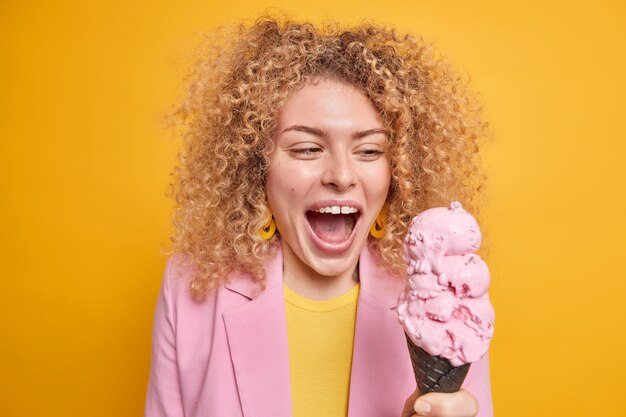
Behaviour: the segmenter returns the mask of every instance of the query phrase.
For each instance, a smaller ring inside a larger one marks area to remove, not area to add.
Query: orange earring
[[[276,229],[276,224],[273,217],[273,216],[270,210],[270,214],[269,219],[265,226],[259,231],[260,236],[265,240],[270,240],[275,233]]]
[[[370,233],[373,237],[378,239],[384,236],[385,232],[385,222],[387,209],[387,205],[385,205],[377,217],[374,223],[370,229]]]

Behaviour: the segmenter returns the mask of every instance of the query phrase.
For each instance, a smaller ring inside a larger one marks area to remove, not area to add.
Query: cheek
[[[298,192],[298,186],[297,182],[288,180],[288,176],[285,176],[281,179],[270,179],[266,180],[266,192],[269,199],[271,195],[271,197],[276,200],[285,200],[290,198]]]
[[[391,181],[391,170],[388,164],[383,164],[385,165],[376,170],[377,171],[370,176],[370,190],[373,196],[375,196],[378,198],[386,199],[388,194]]]
[[[265,189],[268,202],[274,214],[282,216],[290,211],[294,201],[300,201],[302,196],[299,196],[299,191],[298,182],[293,180],[291,176],[287,174],[274,172],[267,175]]]
[[[278,198],[288,199],[297,197],[301,198],[305,196],[307,192],[314,184],[318,183],[321,175],[319,168],[314,164],[297,161],[277,161],[273,167],[268,172],[266,179],[266,189],[275,194],[281,194]]]
[[[270,162],[266,176],[266,190],[270,193],[278,193],[293,192],[296,188],[298,181],[297,182],[298,170],[292,165],[294,164],[286,163],[281,158],[277,158]]]

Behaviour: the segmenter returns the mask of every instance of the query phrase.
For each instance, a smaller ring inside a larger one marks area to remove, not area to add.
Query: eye
[[[358,155],[365,160],[375,160],[379,158],[383,155],[384,155],[384,151],[378,148],[365,148],[357,151]]]
[[[301,146],[303,147],[298,147],[290,149],[289,152],[294,156],[301,159],[312,159],[320,155],[322,151],[322,148],[317,146]]]

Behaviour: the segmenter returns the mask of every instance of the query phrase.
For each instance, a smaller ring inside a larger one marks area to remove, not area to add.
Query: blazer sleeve
[[[152,338],[151,364],[144,417],[183,417],[184,413],[180,388],[177,358],[176,339],[176,310],[172,300],[171,279],[172,259],[170,259],[166,267],[165,274],[160,292],[157,301],[153,325]]]
[[[467,376],[462,387],[468,390],[477,400],[479,404],[479,411],[476,417],[493,417],[493,410],[491,390],[490,377],[489,358],[487,353],[478,361],[471,365]]]

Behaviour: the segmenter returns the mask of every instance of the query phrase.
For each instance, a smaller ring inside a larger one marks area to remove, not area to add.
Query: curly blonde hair
[[[294,89],[311,79],[327,77],[350,84],[366,94],[380,113],[385,127],[391,132],[389,147],[392,170],[384,237],[368,241],[384,265],[395,274],[403,277],[402,241],[412,217],[430,207],[446,205],[455,199],[476,216],[478,195],[486,181],[477,159],[480,141],[487,137],[488,127],[481,117],[481,106],[468,88],[468,78],[454,71],[423,39],[407,35],[400,36],[395,30],[370,24],[347,27],[334,23],[322,26],[263,16],[255,22],[212,33],[198,50],[199,55],[187,80],[186,97],[173,114],[184,138],[170,193],[177,205],[173,217],[175,228],[171,253],[179,253],[196,267],[196,274],[189,284],[194,299],[202,300],[210,290],[224,283],[232,270],[244,271],[264,286],[263,261],[272,254],[280,238],[279,233],[266,242],[258,233],[269,217],[265,188],[265,176],[278,112]]]

